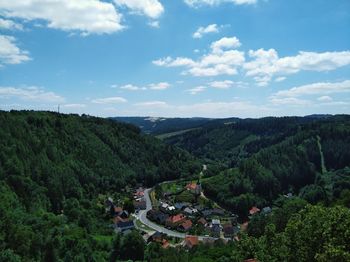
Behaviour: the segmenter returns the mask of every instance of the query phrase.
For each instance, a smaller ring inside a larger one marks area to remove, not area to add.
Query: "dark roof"
[[[131,228],[134,227],[134,222],[132,221],[124,221],[126,222],[121,221],[117,223],[117,227],[123,229],[127,228]]]
[[[187,204],[189,203],[185,203],[183,202],[181,203],[175,203],[174,205],[176,209],[181,209],[189,205]]]

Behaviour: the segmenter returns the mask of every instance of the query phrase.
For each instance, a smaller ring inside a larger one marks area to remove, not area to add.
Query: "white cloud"
[[[120,89],[122,89],[132,91],[144,90],[148,89],[145,87],[141,87],[130,84],[127,84],[120,87]]]
[[[322,97],[318,97],[317,100],[323,102],[329,102],[333,100],[332,97],[328,96],[320,96]]]
[[[275,82],[281,82],[287,79],[285,78],[287,77],[277,77],[275,80]]]
[[[209,83],[210,86],[215,88],[222,89],[227,89],[233,86],[234,82],[230,80],[226,80],[222,81],[214,81]]]
[[[350,92],[350,80],[344,80],[346,81],[330,83],[332,82],[324,82],[316,83],[294,87],[288,90],[285,90],[279,91],[272,96],[276,97],[297,97],[309,95],[319,95],[317,96],[339,93],[345,93]]]
[[[170,87],[171,85],[169,83],[165,82],[159,82],[161,83],[157,83],[149,84],[148,87],[153,90],[164,90]]]
[[[202,26],[197,29],[195,33],[193,33],[192,37],[195,38],[202,38],[203,36],[204,35],[210,33],[217,33],[219,32],[219,28],[218,28],[217,24],[211,24],[205,27],[202,27]]]
[[[41,102],[48,103],[61,103],[65,101],[66,100],[62,97],[52,92],[48,92],[43,89],[38,87],[33,86],[31,87],[20,88],[10,87],[0,87],[0,98],[5,99],[9,99],[13,98],[18,99],[25,101]]]
[[[169,105],[166,102],[162,101],[145,101],[147,102],[142,102],[134,104],[135,106],[146,107],[166,107]]]
[[[206,88],[205,86],[197,86],[197,87],[186,90],[186,92],[190,93],[191,95],[195,95],[199,93],[204,91]]]
[[[124,98],[120,97],[106,97],[108,98],[103,98],[95,99],[91,100],[92,103],[99,104],[112,104],[125,103],[128,101]]]
[[[115,3],[120,6],[125,6],[130,9],[134,12],[144,15],[145,15],[153,19],[159,18],[160,16],[164,11],[164,9],[161,3],[157,0],[141,0],[143,1],[137,0],[114,0]]]
[[[231,3],[237,5],[243,5],[256,4],[258,0],[184,0],[184,2],[188,5],[192,7],[197,7],[205,5],[211,5],[209,6],[218,5],[224,3]]]
[[[22,50],[15,44],[16,40],[14,37],[10,36],[0,35],[0,67],[5,64],[18,64],[31,60],[29,56],[27,51]]]
[[[69,109],[77,109],[86,108],[86,105],[84,104],[63,104],[65,105],[61,105],[61,107]]]
[[[211,46],[213,53],[222,53],[224,49],[233,49],[237,48],[241,46],[241,44],[238,38],[236,37],[224,37],[219,40],[212,43]]]
[[[0,18],[0,29],[11,30],[23,30],[23,26],[20,24],[13,22],[15,21]]]
[[[98,34],[111,33],[122,30],[124,28],[121,24],[122,15],[117,12],[113,4],[96,0],[42,0],[17,0],[13,1],[0,1],[0,9],[5,17],[11,18],[20,18],[26,20],[42,20],[46,21],[48,27],[67,31],[81,31],[84,35],[94,33]]]
[[[275,105],[289,105],[300,106],[311,105],[311,102],[308,100],[301,99],[293,97],[283,97],[273,96],[270,98],[270,102]]]
[[[244,52],[236,50],[222,50],[228,48],[234,48],[240,45],[239,41],[236,37],[228,38],[226,37],[212,43],[211,46],[212,49],[210,53],[203,55],[197,62],[191,59],[186,57],[178,57],[174,59],[170,57],[163,58],[153,61],[153,65],[154,64],[158,66],[171,67],[185,67],[186,69],[182,74],[190,74],[194,76],[207,76],[230,75],[234,75],[238,73],[237,70],[238,67],[243,65],[244,61],[245,61]]]
[[[334,52],[327,52],[321,53],[300,51],[298,55],[294,56],[279,58],[277,51],[273,49],[266,50],[260,49],[255,51],[251,50],[249,51],[249,55],[253,60],[245,63],[244,68],[246,71],[246,75],[254,78],[260,86],[266,86],[274,76],[282,76],[276,79],[277,80],[286,75],[294,74],[303,71],[319,71],[317,72],[334,70],[340,67],[345,66],[350,64],[350,51]]]
[[[160,26],[159,21],[151,21],[147,24],[150,26],[154,28],[159,28]]]

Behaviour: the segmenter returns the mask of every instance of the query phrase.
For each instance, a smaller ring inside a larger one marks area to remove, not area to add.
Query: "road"
[[[152,209],[152,205],[151,200],[149,194],[152,189],[153,188],[149,188],[144,191],[144,196],[146,203],[146,210],[141,210],[135,217],[150,228],[156,231],[167,234],[169,236],[180,238],[185,238],[186,234],[171,230],[168,229],[149,220],[146,215],[148,211]],[[198,236],[199,240],[201,240],[201,242],[204,238],[208,238],[205,236]]]

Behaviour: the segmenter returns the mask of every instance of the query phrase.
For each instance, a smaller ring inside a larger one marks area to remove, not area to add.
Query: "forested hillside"
[[[55,257],[67,258],[78,257],[80,261],[86,261],[92,257],[99,261],[109,257],[110,247],[103,244],[101,235],[113,236],[107,227],[108,222],[102,220],[101,211],[96,205],[99,194],[117,194],[123,191],[126,186],[132,186],[139,182],[150,186],[160,181],[189,176],[200,171],[201,165],[185,151],[165,144],[155,138],[141,134],[137,127],[108,120],[87,116],[67,115],[45,112],[35,112],[14,111],[10,112],[0,112],[0,251],[0,261],[19,261],[19,256],[26,261],[35,261],[40,260],[55,261]]]
[[[239,161],[236,168],[229,169],[216,176],[204,180],[203,185],[207,194],[217,200],[225,206],[235,211],[243,218],[247,215],[250,207],[256,205],[262,207],[271,204],[279,195],[290,193],[298,195],[313,204],[320,202],[329,203],[343,195],[350,189],[350,176],[349,172],[350,160],[350,118],[345,116],[331,118],[327,120],[317,121],[297,126],[293,129],[288,130],[289,135],[281,142],[266,147],[262,146],[258,152],[253,154],[248,158]]]
[[[226,119],[216,119],[203,125],[199,128],[188,132],[167,138],[164,141],[170,144],[176,145],[184,149],[197,156],[205,159],[223,163],[229,167],[234,167],[242,159],[246,158],[264,148],[281,142],[288,137],[294,134],[304,125],[308,123],[326,121],[333,118],[329,116],[309,116],[307,117],[269,117],[258,119],[240,119],[236,118]]]

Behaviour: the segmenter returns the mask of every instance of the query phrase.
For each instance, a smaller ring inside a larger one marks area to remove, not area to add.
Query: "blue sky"
[[[0,110],[19,109],[56,110],[58,105],[64,113],[83,113],[100,116],[227,117],[253,117],[293,115],[304,115],[318,113],[350,113],[350,0],[295,0],[291,1],[273,0],[113,0],[109,1],[93,0],[5,0],[0,2]]]

